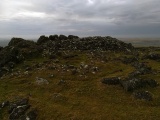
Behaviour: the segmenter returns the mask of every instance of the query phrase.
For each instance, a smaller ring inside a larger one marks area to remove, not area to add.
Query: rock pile
[[[49,38],[44,36],[42,36],[38,39],[37,43],[39,44],[43,44],[43,45],[47,46],[47,43],[51,43],[49,45],[53,44],[52,45],[53,48],[60,50],[104,50],[121,51],[126,51],[130,52],[135,48],[130,44],[128,44],[116,39],[109,36],[105,37],[96,36],[94,37],[90,37],[80,38],[77,36],[70,35],[67,37],[63,35],[58,36],[56,35],[51,35]]]
[[[25,120],[36,120],[37,116],[37,111],[34,109],[28,110],[32,107],[31,106],[29,103],[29,99],[28,98],[24,98],[22,99],[17,100],[13,102],[11,102],[7,101],[2,103],[1,105],[0,103],[0,109],[4,109],[6,107],[8,108],[9,118],[9,120],[18,120],[16,119]]]
[[[80,38],[77,36],[71,35],[67,36],[63,35],[51,35],[48,37],[43,35],[38,39],[37,43],[33,42],[34,41],[25,40],[21,38],[12,38],[8,45],[9,46],[3,47],[5,48],[0,47],[0,77],[9,72],[14,68],[14,65],[22,62],[26,59],[31,58],[37,57],[37,56],[41,55],[45,57],[47,56],[48,57],[51,59],[55,59],[59,52],[59,51],[64,50],[78,50],[83,51],[81,50],[100,51],[104,51],[108,50],[113,51],[118,51],[129,52],[129,53],[135,50],[133,46],[130,44],[128,44],[116,39],[109,36],[105,37],[96,36],[94,37],[90,37]],[[67,53],[64,57],[64,59],[69,59],[67,58],[75,57],[75,55],[67,55]],[[3,67],[7,68],[7,70],[3,68]]]

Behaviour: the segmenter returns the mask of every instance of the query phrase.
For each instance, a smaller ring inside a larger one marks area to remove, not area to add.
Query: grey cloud
[[[12,6],[13,12],[12,17],[5,15],[3,11],[7,11],[3,4],[0,5],[0,10],[2,14],[0,17],[0,35],[10,34],[13,35],[33,35],[61,33],[64,34],[76,34],[81,36],[92,35],[107,35],[128,36],[143,36],[145,35],[156,36],[160,35],[160,7],[159,9],[160,4],[159,0],[140,0],[142,1],[134,0],[93,0],[93,2],[86,2],[89,0],[68,0],[70,1],[62,0],[48,0],[46,1],[42,0],[36,1],[38,0],[28,0],[29,5],[25,5],[26,1],[22,0],[20,2],[25,4],[16,4],[17,7]],[[19,14],[18,12],[23,12]],[[6,16],[6,20],[4,19]],[[45,16],[38,16],[43,15]],[[12,1],[18,1],[14,0]]]

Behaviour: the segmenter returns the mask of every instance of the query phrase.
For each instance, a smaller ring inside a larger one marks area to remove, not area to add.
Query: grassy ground
[[[105,85],[101,83],[101,79],[105,77],[126,77],[135,69],[130,65],[126,65],[121,62],[117,58],[125,54],[123,53],[104,52],[103,55],[98,57],[90,54],[87,52],[76,52],[77,56],[73,58],[65,59],[59,55],[59,62],[55,64],[55,60],[49,60],[46,58],[40,58],[29,60],[23,63],[18,65],[15,69],[13,73],[20,71],[21,75],[12,75],[8,74],[7,76],[0,80],[0,101],[13,100],[18,97],[29,97],[32,107],[38,109],[38,120],[107,120],[159,120],[160,116],[160,87],[154,88],[145,88],[152,92],[154,96],[154,100],[151,102],[140,100],[135,100],[130,92],[125,92],[122,87],[118,85],[114,86]],[[74,75],[72,74],[71,70],[67,71],[63,70],[60,66],[66,64],[73,65],[79,67],[82,62],[85,64],[100,68],[97,72],[93,73],[86,70],[82,70],[78,73]],[[24,74],[25,71],[23,67],[25,65],[23,64],[32,66],[36,63],[42,63],[40,69],[35,69],[31,70],[28,74]],[[157,62],[149,60],[144,61],[154,69],[160,70],[160,62]],[[37,85],[35,81],[36,77],[41,77],[49,81],[49,85]],[[160,83],[160,74],[158,73],[154,75],[150,74],[142,77],[153,78]],[[0,111],[0,119],[5,120],[9,119],[5,110]],[[59,85],[58,83],[62,78],[66,83]],[[54,66],[56,64],[57,68],[56,70],[50,69],[50,66]],[[55,97],[53,96],[58,93],[59,97]]]

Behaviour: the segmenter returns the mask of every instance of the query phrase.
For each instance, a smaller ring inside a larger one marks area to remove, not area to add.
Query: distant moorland
[[[152,46],[159,47],[160,45],[160,38],[119,38],[119,40],[121,40],[127,43],[132,43],[133,46],[138,47],[145,47]]]
[[[118,39],[123,41],[127,43],[132,43],[133,46],[138,47],[145,47],[152,46],[159,47],[160,45],[160,38],[118,38]],[[8,44],[10,40],[8,37],[8,39],[4,39],[0,38],[0,46],[4,46],[3,47],[8,45]],[[32,41],[37,41],[35,39]]]

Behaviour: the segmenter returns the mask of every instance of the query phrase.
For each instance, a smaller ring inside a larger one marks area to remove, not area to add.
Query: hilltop
[[[0,119],[5,120],[16,120],[14,119],[23,120],[83,120],[93,120],[132,119],[158,120],[160,116],[160,96],[159,92],[160,88],[159,86],[160,80],[160,47],[134,47],[132,44],[123,42],[115,38],[109,36],[103,37],[99,36],[79,38],[78,36],[72,35],[67,36],[63,35],[54,35],[46,36],[42,35],[36,42],[19,38],[12,38],[6,47],[0,47]]]

